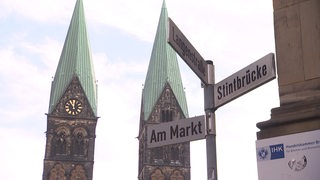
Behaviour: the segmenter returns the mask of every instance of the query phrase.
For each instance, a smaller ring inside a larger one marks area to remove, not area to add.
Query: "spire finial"
[[[163,0],[162,7],[162,8],[166,8],[166,4],[165,0]]]

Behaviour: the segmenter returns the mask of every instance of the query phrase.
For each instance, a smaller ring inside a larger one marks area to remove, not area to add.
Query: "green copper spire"
[[[88,36],[87,34],[86,25],[83,6],[82,0],[77,0],[68,31],[58,65],[52,84],[49,108],[49,114],[53,111],[55,107],[71,81],[73,77],[77,77],[79,80],[87,98],[95,115],[97,115],[97,96],[96,83],[93,66],[92,62]]]
[[[148,119],[167,82],[169,84],[185,116],[188,117],[187,103],[182,82],[176,54],[175,52],[167,42],[167,30],[168,22],[167,24],[168,15],[166,5],[164,0],[163,3],[157,31],[154,43],[150,60],[147,74],[144,86],[143,95],[143,100],[144,120]]]

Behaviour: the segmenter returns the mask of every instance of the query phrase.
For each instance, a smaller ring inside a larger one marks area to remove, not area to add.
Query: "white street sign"
[[[218,83],[214,85],[214,97],[215,109],[246,93],[276,78],[274,54],[270,53],[253,63],[223,80]]]
[[[175,24],[170,18],[168,18],[169,26],[168,32],[169,30],[168,42],[172,47],[186,63],[194,72],[201,80],[203,83],[208,84],[207,69],[207,63],[188,40]]]
[[[162,146],[171,144],[175,144],[190,141],[202,139],[206,138],[205,137],[205,117],[204,115],[202,116],[198,116],[190,118],[173,121],[165,123],[163,123],[152,125],[147,126],[147,147],[150,148]]]

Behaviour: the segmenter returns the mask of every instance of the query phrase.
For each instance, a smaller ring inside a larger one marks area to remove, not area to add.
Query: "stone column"
[[[257,138],[261,139],[296,133],[320,129],[320,0],[273,0],[274,14],[274,28],[276,48],[276,53],[278,80],[280,103],[280,107],[271,110],[271,119],[257,124],[257,126],[260,130],[257,134]]]

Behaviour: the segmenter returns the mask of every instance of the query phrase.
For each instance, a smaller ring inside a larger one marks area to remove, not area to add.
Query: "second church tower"
[[[186,99],[179,68],[176,53],[167,42],[167,24],[168,15],[165,1],[163,1],[161,12],[156,35],[154,42],[146,78],[142,94],[140,121],[139,134],[139,156],[138,179],[141,180],[172,180],[170,179],[186,180],[190,180],[190,143],[188,142],[176,144],[153,148],[148,148],[146,138],[146,129],[148,125],[180,120],[188,117],[188,112]]]

